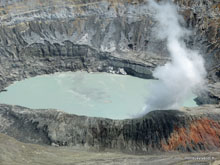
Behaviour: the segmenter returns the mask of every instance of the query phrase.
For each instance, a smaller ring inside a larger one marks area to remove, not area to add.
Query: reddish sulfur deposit
[[[202,118],[194,121],[190,124],[188,128],[179,127],[175,126],[174,131],[170,136],[167,141],[166,143],[162,142],[161,141],[162,147],[165,151],[175,150],[178,150],[178,148],[183,147],[189,150],[193,149],[194,150],[202,150],[214,148],[220,148],[220,123],[210,119],[206,118]]]

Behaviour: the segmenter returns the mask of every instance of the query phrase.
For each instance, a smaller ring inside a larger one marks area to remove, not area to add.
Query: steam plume
[[[157,23],[156,29],[157,31],[156,37],[161,40],[166,40],[167,44],[167,48],[169,53],[171,57],[171,62],[169,62],[163,66],[157,67],[153,73],[154,77],[160,80],[151,86],[151,96],[147,99],[146,106],[144,109],[143,115],[152,110],[173,109],[179,108],[183,104],[184,100],[190,96],[191,92],[199,89],[204,83],[204,79],[206,75],[203,58],[199,54],[197,51],[188,49],[182,39],[191,33],[188,30],[181,26],[180,22],[183,22],[183,18],[177,13],[177,7],[173,3],[169,2],[163,2],[157,3],[153,0],[149,0],[149,8],[153,13],[154,18]]]

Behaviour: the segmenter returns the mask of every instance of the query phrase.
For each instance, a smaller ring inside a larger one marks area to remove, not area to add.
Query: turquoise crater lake
[[[25,80],[16,82],[8,87],[6,92],[0,92],[0,103],[18,105],[36,109],[46,109],[50,108],[55,109],[62,110],[69,113],[79,115],[84,115],[94,117],[103,117],[115,119],[120,119],[131,118],[142,110],[145,105],[146,99],[149,94],[149,85],[158,80],[148,80],[125,75],[121,75],[105,73],[90,73],[78,71],[79,72],[73,72],[57,73],[50,75],[37,76],[37,77],[25,79]],[[192,107],[197,106],[194,100],[195,96],[193,94],[182,106]]]

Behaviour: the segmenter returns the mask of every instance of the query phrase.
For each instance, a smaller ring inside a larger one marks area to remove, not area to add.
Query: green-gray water
[[[120,75],[104,73],[71,72],[66,72],[64,73],[58,73],[50,75],[45,75],[27,79],[15,83],[8,87],[6,92],[0,92],[0,103],[19,105],[35,109],[43,109],[50,108],[62,110],[69,113],[97,117],[103,117],[115,119],[121,119],[130,118],[140,112],[141,112],[145,105],[146,99],[149,94],[149,84],[157,80],[147,80],[125,75]],[[193,100],[194,96],[192,95],[184,104],[184,106],[192,107],[197,105]]]

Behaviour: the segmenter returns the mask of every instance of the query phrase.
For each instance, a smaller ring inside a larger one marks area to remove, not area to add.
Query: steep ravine
[[[9,1],[1,7],[0,14],[1,21],[0,34],[0,89],[2,90],[15,81],[38,75],[69,71],[84,70],[91,72],[97,71],[102,72],[113,72],[120,73],[121,68],[129,75],[145,78],[152,78],[152,71],[156,66],[161,65],[170,60],[166,50],[164,41],[157,40],[152,33],[154,22],[147,8],[147,3],[143,1],[116,1],[104,0],[95,2],[83,1],[65,1],[61,4],[54,1],[36,2],[30,5],[23,5],[28,1],[22,0],[15,3]],[[219,102],[220,98],[219,69],[219,40],[219,2],[210,0],[188,1],[175,0],[187,23],[187,27],[193,29],[192,37],[186,41],[189,46],[199,50],[204,56],[208,77],[208,92],[200,96],[197,100],[200,104],[209,103],[215,103],[216,105],[203,106],[179,111],[158,111],[152,112],[140,119],[126,120],[121,121],[106,119],[75,116],[52,110],[32,110],[22,107],[6,105],[0,105],[0,132],[12,136],[21,141],[42,144],[72,146],[78,145],[101,150],[108,149],[118,150],[130,153],[173,150],[186,151],[220,150],[220,113]]]

